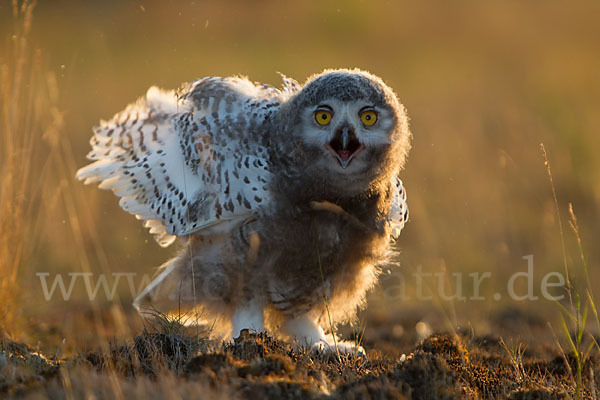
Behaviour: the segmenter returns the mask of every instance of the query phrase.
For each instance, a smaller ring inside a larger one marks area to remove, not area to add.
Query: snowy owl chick
[[[143,221],[163,247],[181,236],[183,244],[177,256],[161,266],[154,280],[133,303],[140,311],[149,308],[171,313],[191,308],[223,336],[237,337],[242,329],[270,330],[300,344],[329,349],[334,340],[322,328],[351,319],[364,301],[365,295],[378,279],[379,267],[391,255],[390,243],[397,238],[408,217],[405,191],[398,175],[411,144],[406,112],[391,89],[381,79],[363,70],[327,70],[310,78],[303,86],[284,76],[282,90],[239,77],[203,78],[183,86],[177,93],[152,87],[145,96],[95,129],[88,158],[94,162],[78,171],[77,178],[115,192],[121,207]],[[337,343],[344,352],[356,350],[348,342]]]

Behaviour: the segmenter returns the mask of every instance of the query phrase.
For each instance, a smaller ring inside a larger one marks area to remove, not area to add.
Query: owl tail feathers
[[[210,323],[206,319],[202,317],[202,312],[194,299],[194,290],[189,280],[182,280],[180,272],[180,258],[174,258],[159,267],[157,275],[134,300],[133,306],[140,314],[145,319],[176,321],[184,325],[202,325]]]

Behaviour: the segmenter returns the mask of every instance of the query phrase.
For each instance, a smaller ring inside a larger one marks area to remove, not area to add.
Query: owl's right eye
[[[332,118],[332,112],[328,110],[322,109],[320,109],[315,112],[315,119],[318,124],[322,126],[328,125],[330,122]]]

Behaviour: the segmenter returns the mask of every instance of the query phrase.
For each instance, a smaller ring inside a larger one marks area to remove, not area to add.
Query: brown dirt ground
[[[557,350],[547,345],[523,344],[520,359],[511,357],[498,336],[476,336],[469,332],[435,333],[419,341],[414,336],[404,335],[400,338],[389,335],[389,328],[374,326],[364,342],[368,354],[367,358],[329,353],[317,354],[298,349],[267,334],[245,332],[231,344],[218,343],[174,325],[164,325],[146,329],[129,341],[115,341],[103,349],[76,353],[67,357],[45,356],[26,345],[5,339],[0,344],[0,397],[17,398],[197,398],[294,399],[299,398],[388,399],[565,399],[574,397],[574,382],[570,370],[575,368],[574,356],[567,355],[569,366]],[[600,364],[594,355],[584,367],[584,398],[593,398],[592,390],[600,387]]]

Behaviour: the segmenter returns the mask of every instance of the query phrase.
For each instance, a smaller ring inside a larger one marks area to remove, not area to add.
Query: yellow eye
[[[330,111],[326,110],[317,110],[315,113],[315,119],[318,124],[324,126],[329,124],[332,118],[332,114]]]
[[[368,110],[363,112],[362,112],[360,116],[362,123],[367,126],[371,126],[376,123],[377,119],[378,116],[376,112],[372,110]]]

